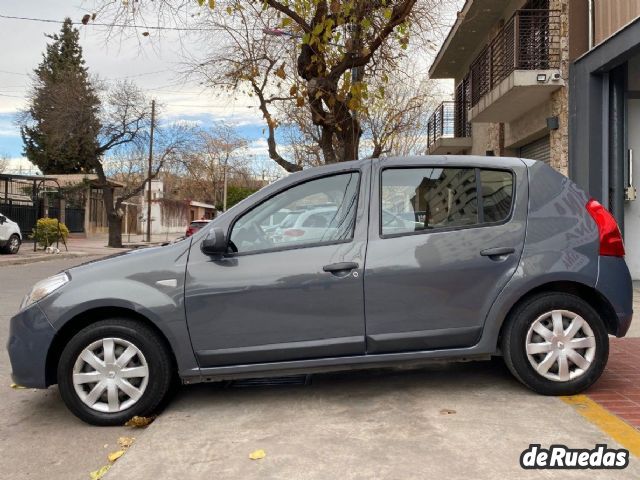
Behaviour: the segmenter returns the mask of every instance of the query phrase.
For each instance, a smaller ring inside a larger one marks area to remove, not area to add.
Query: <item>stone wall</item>
[[[551,156],[552,166],[564,174],[568,175],[568,129],[569,125],[568,100],[568,87],[564,87],[552,94],[551,101],[552,115],[558,117],[559,121],[559,129],[550,131],[551,139]],[[568,16],[569,2],[566,0],[550,0],[550,8],[561,11],[560,23],[561,23],[560,41],[561,49],[561,64],[560,69],[561,75],[567,86],[569,83],[569,65],[570,61],[569,42],[569,14]]]

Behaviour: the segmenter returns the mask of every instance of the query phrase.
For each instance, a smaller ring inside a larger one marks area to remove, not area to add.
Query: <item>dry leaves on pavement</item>
[[[138,428],[142,428],[146,427],[154,421],[155,417],[148,417],[134,416],[124,424],[128,427]]]
[[[113,463],[125,454],[127,449],[135,442],[135,438],[131,437],[126,437],[122,436],[124,437],[119,437],[117,442],[121,449],[110,453],[107,457],[109,464],[105,465],[99,469],[90,473],[90,480],[98,480],[102,479],[109,470]]]
[[[266,453],[264,450],[260,449],[253,452],[249,455],[249,458],[252,460],[258,460],[262,459],[266,457]]]

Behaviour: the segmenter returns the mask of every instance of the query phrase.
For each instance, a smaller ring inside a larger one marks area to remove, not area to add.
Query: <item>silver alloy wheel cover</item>
[[[542,315],[533,322],[527,333],[525,344],[528,360],[535,371],[544,378],[558,382],[570,381],[581,377],[590,367],[595,357],[596,349],[596,341],[592,330],[587,321],[577,314],[567,310],[553,310]]]
[[[19,238],[15,236],[12,236],[10,240],[9,247],[11,253],[14,253],[18,251],[20,244]]]
[[[75,391],[82,402],[93,410],[105,413],[115,413],[123,411],[131,407],[141,399],[147,387],[149,378],[149,369],[146,359],[140,349],[130,342],[119,338],[108,337],[94,342],[81,351],[73,367],[73,383]]]

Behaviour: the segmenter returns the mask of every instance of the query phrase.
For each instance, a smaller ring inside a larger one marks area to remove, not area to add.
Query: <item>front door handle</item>
[[[359,264],[355,262],[342,262],[326,265],[322,268],[324,272],[334,273],[347,272],[357,269],[359,266]]]
[[[480,251],[480,255],[490,257],[498,257],[510,255],[515,253],[515,249],[508,247],[498,247],[494,248],[491,248]]]

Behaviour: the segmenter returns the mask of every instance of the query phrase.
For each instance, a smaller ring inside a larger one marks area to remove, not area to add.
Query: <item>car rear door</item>
[[[421,163],[398,160],[383,161],[374,170],[364,288],[367,337],[367,353],[376,353],[462,347],[471,346],[478,341],[490,306],[517,269],[524,244],[528,195],[526,166],[519,159],[501,159],[499,167],[487,168],[486,163],[463,157],[426,157]],[[407,220],[405,225],[397,221],[398,216]],[[393,219],[385,225],[384,218]]]

